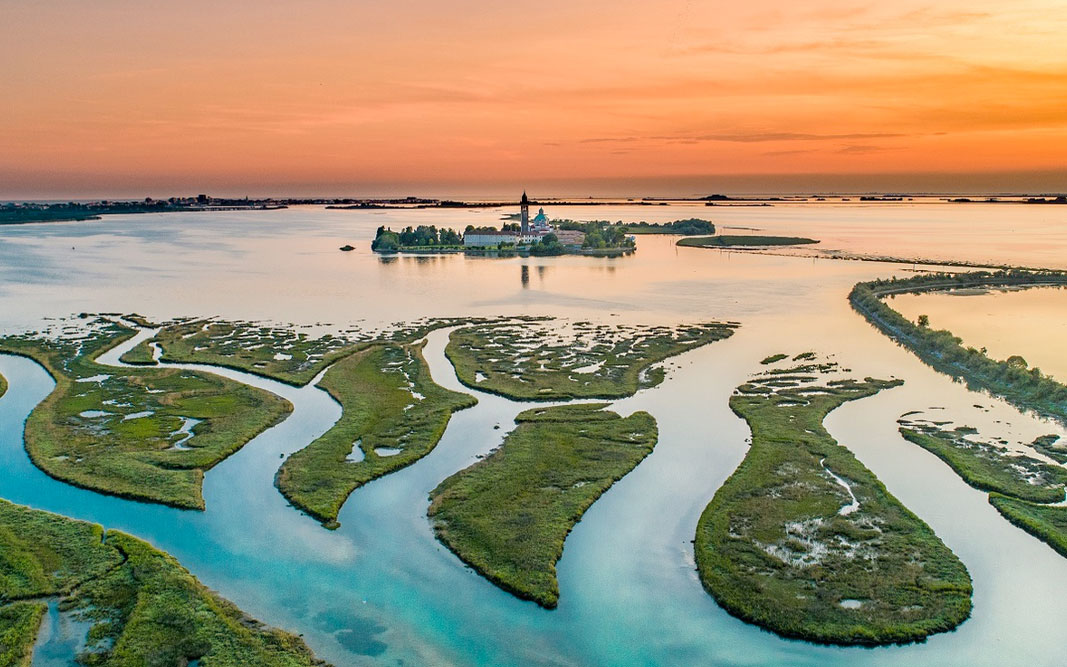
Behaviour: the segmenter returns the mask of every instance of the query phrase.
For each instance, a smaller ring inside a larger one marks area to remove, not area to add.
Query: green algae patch
[[[963,564],[924,522],[904,507],[848,449],[836,443],[822,425],[826,415],[844,402],[869,397],[883,389],[899,385],[901,381],[837,379],[819,384],[814,378],[789,388],[767,385],[767,373],[756,377],[730,398],[731,409],[749,423],[753,442],[741,465],[716,493],[699,520],[694,545],[699,576],[706,590],[731,614],[782,635],[821,643],[874,645],[922,640],[928,635],[953,629],[970,615],[972,588],[970,577]]]
[[[182,665],[201,658],[205,664],[224,666],[263,665],[291,667],[321,665],[299,637],[263,625],[205,587],[170,556],[137,539],[117,531],[104,532],[100,526],[0,501],[0,528],[2,575],[0,579],[0,665],[26,665],[45,609],[44,597],[59,597],[61,609],[74,614],[80,620],[91,622],[84,650],[75,658],[80,665],[96,666]]]
[[[551,609],[557,605],[559,592],[555,566],[563,552],[565,538],[591,504],[653,451],[658,436],[656,423],[650,414],[641,411],[625,418],[605,410],[605,403],[527,410],[516,417],[517,427],[507,435],[502,446],[478,463],[446,479],[431,494],[430,516],[437,538],[465,562],[502,589]]]
[[[419,345],[379,344],[348,356],[331,367],[319,382],[342,406],[342,416],[334,426],[319,438],[287,459],[277,474],[276,485],[291,503],[332,528],[337,526],[336,519],[342,505],[355,489],[375,479],[413,463],[430,452],[441,438],[453,412],[472,406],[477,402],[474,397],[445,389],[433,382]]]
[[[1051,503],[1063,501],[1065,497],[1063,485],[1067,482],[1067,468],[1049,464],[1029,456],[1014,454],[1006,448],[975,437],[975,430],[967,427],[948,429],[933,423],[922,423],[902,418],[900,432],[905,439],[929,451],[944,461],[969,485],[979,490],[998,493],[1037,503]]]
[[[1011,523],[1044,542],[1061,555],[1067,558],[1067,507],[1043,505],[997,493],[990,493],[989,502]]]
[[[730,336],[737,325],[730,323],[711,323],[677,326],[600,325],[589,322],[564,322],[552,319],[465,327],[452,332],[445,351],[462,383],[469,387],[519,400],[554,400],[584,398],[612,399],[630,396],[640,389],[655,386],[664,380],[664,370],[656,365],[670,357]]]
[[[682,238],[677,241],[676,245],[686,247],[719,248],[732,248],[786,246],[817,244],[818,240],[801,237],[742,235],[718,235],[710,236]]]
[[[67,327],[56,335],[32,334],[0,338],[0,351],[26,356],[43,365],[57,383],[53,392],[32,411],[25,428],[26,449],[35,465],[54,478],[94,491],[183,508],[203,509],[202,483],[204,472],[233,453],[258,434],[288,416],[293,406],[273,394],[211,374],[172,368],[115,368],[94,362],[99,355],[133,336],[135,331],[105,319],[87,319],[78,326]]]

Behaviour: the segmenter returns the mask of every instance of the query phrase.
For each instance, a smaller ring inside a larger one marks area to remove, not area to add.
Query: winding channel
[[[692,541],[697,518],[715,491],[745,456],[748,428],[728,409],[729,394],[746,380],[769,345],[779,346],[771,327],[743,327],[735,336],[672,358],[663,384],[611,404],[620,415],[647,409],[660,423],[657,450],[595,502],[568,538],[559,569],[560,607],[550,612],[506,594],[469,569],[435,539],[425,515],[431,489],[500,444],[525,404],[462,386],[444,353],[449,330],[431,332],[424,353],[435,383],[479,397],[478,406],[454,414],[438,446],[418,462],[358,489],[341,509],[339,530],[331,532],[290,506],[272,484],[282,458],[306,445],[336,422],[341,407],[313,384],[298,388],[234,370],[181,364],[271,391],[293,402],[294,412],[205,474],[206,512],[186,511],[102,495],[55,481],[32,465],[23,446],[23,422],[55,386],[48,372],[31,360],[0,354],[0,371],[11,383],[0,403],[0,497],[131,533],[174,555],[200,580],[263,622],[303,634],[318,656],[337,665],[392,664],[646,664],[898,664],[902,661],[948,664],[988,664],[991,638],[1034,664],[1058,652],[1058,627],[1067,597],[1067,561],[1011,525],[934,456],[900,439],[894,419],[934,394],[950,409],[973,404],[974,394],[933,373],[893,347],[888,354],[907,381],[903,387],[837,408],[825,421],[828,432],[873,471],[903,503],[927,521],[966,564],[975,580],[975,615],[956,632],[936,636],[923,644],[872,650],[825,647],[781,639],[724,613],[701,588],[692,564]],[[151,332],[145,331],[98,360],[108,365]],[[38,651],[36,665],[68,664]],[[879,334],[860,329],[858,337],[881,342]]]

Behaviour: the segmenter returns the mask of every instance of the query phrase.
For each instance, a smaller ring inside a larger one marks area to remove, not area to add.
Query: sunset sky
[[[491,2],[305,0],[216,2],[5,0],[0,3],[0,198],[169,195],[194,191],[218,194],[489,194],[536,186],[562,194],[687,193],[727,190],[767,191],[811,182],[822,188],[916,189],[927,175],[932,189],[1067,189],[1067,4],[1063,0],[840,2],[834,0],[718,2],[667,0],[652,2],[554,0]]]

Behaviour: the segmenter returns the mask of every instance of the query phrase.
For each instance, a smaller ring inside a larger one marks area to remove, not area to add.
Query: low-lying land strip
[[[678,240],[675,245],[689,247],[720,248],[785,246],[816,244],[820,241],[808,238],[776,236],[738,235],[717,235],[715,236],[689,237]]]
[[[184,665],[193,660],[219,666],[266,665],[284,667],[320,665],[301,638],[263,625],[203,586],[172,557],[129,535],[82,522],[0,500],[0,621],[0,665],[22,665],[29,660],[48,598],[60,598],[60,609],[92,623],[82,652],[75,658],[81,665]]]
[[[342,417],[330,430],[306,447],[290,456],[278,472],[276,483],[281,492],[295,505],[332,528],[337,526],[337,514],[347,498],[359,486],[412,463],[429,453],[441,438],[453,412],[474,405],[475,397],[446,390],[433,382],[419,345],[386,344],[372,346],[342,359],[327,371],[320,383],[343,407]]]
[[[1029,456],[1013,454],[1005,447],[977,438],[977,430],[966,426],[948,429],[941,425],[914,419],[900,418],[900,433],[905,439],[926,449],[946,462],[959,476],[976,489],[1003,494],[1038,503],[1051,503],[1063,501],[1065,497],[1064,486],[1067,481],[1067,469],[1061,466],[1049,464]]]
[[[852,306],[874,326],[912,352],[935,370],[965,381],[972,389],[989,392],[1003,398],[1018,407],[1067,424],[1067,387],[1034,368],[1029,368],[1009,360],[999,361],[989,358],[983,351],[963,346],[962,340],[945,330],[936,330],[911,322],[884,302],[883,297],[894,294],[950,290],[960,288],[1051,285],[1067,285],[1067,272],[1007,270],[995,272],[977,272],[957,274],[927,274],[904,279],[882,280],[860,283],[854,287],[849,296]]]
[[[162,350],[160,361],[178,363],[199,363],[220,366],[251,373],[297,386],[304,386],[326,367],[342,358],[375,344],[392,342],[403,343],[412,342],[439,328],[486,321],[480,318],[439,318],[395,326],[388,331],[369,331],[349,329],[335,333],[324,332],[314,336],[294,328],[251,322],[210,319],[178,320],[165,324],[154,338],[144,341],[123,355],[122,362],[149,365],[155,364],[153,346]]]
[[[531,409],[516,416],[517,428],[507,435],[503,445],[483,460],[443,481],[431,494],[429,513],[437,538],[463,560],[495,584],[521,598],[530,599],[547,608],[556,607],[559,596],[555,565],[562,555],[565,538],[590,505],[652,451],[658,438],[655,419],[642,411],[625,418],[605,410],[605,403]]]
[[[694,546],[699,575],[705,588],[729,613],[783,635],[819,642],[843,644],[878,644],[914,641],[955,627],[968,617],[971,607],[972,582],[963,564],[923,521],[906,509],[848,449],[836,443],[822,425],[826,414],[846,401],[868,397],[900,381],[837,379],[820,381],[816,374],[836,371],[832,364],[821,364],[814,374],[807,368],[764,373],[739,388],[730,401],[731,409],[749,423],[753,442],[743,462],[718,491],[699,519]]]
[[[989,502],[1010,522],[1046,543],[1062,556],[1067,557],[1067,507],[1043,505],[997,493],[990,493]]]
[[[1060,505],[1050,507],[1049,503],[1061,503],[1065,497],[1064,485],[1067,481],[1067,467],[1043,462],[1028,456],[1011,453],[1008,449],[978,437],[975,429],[967,427],[948,429],[944,423],[921,423],[901,417],[901,433],[906,439],[927,449],[944,460],[963,480],[976,489],[989,492],[989,502],[1010,522],[1045,542],[1062,555],[1067,557],[1067,507]],[[1062,456],[1062,450],[1055,435],[1038,437],[1029,447],[1041,453]]]
[[[34,464],[54,478],[99,492],[185,508],[204,509],[201,485],[205,471],[229,456],[262,431],[284,419],[293,408],[287,401],[267,392],[211,374],[172,368],[116,368],[95,363],[96,357],[133,336],[135,331],[116,323],[100,318],[85,320],[56,332],[0,337],[0,351],[28,357],[43,365],[57,383],[52,393],[33,410],[25,426],[26,448]]]
[[[6,393],[8,386],[7,382],[3,375],[0,375],[0,398]]]
[[[209,364],[227,367],[264,376],[297,386],[306,384],[332,362],[366,346],[367,341],[329,334],[313,337],[304,332],[256,323],[198,319],[171,322],[162,327],[154,338],[144,341],[123,355],[122,362],[149,365],[154,364],[153,346],[158,346],[162,351],[160,358],[164,362]]]
[[[713,223],[707,220],[695,218],[691,218],[662,223],[651,223],[643,221],[635,223],[624,223],[620,225],[625,232],[631,234],[662,234],[692,236],[701,234],[708,235],[715,234],[715,227]]]
[[[462,383],[470,387],[520,400],[556,400],[572,398],[619,398],[631,395],[640,389],[658,385],[663,379],[665,371],[654,364],[686,351],[730,336],[737,325],[733,323],[707,323],[672,327],[660,326],[612,325],[548,320],[471,326],[453,331],[445,351]]]

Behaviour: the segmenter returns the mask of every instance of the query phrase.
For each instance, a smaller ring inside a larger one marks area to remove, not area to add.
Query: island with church
[[[534,217],[530,218],[530,200],[524,191],[520,201],[519,222],[505,222],[500,228],[468,226],[462,234],[450,229],[439,229],[434,226],[408,227],[398,232],[383,226],[379,227],[371,247],[373,251],[380,253],[464,253],[469,255],[500,256],[528,255],[545,256],[572,254],[613,257],[631,254],[636,250],[635,240],[625,229],[602,222],[550,221],[542,207]]]

